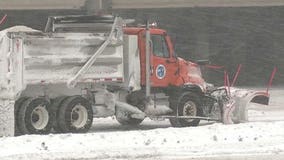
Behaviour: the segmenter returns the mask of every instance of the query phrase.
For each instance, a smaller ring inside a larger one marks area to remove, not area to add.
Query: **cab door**
[[[173,85],[177,76],[178,68],[178,63],[177,59],[174,55],[170,40],[170,38],[164,33],[160,34],[151,34],[151,46],[152,50],[151,59],[151,81],[152,87],[166,87],[170,85]]]

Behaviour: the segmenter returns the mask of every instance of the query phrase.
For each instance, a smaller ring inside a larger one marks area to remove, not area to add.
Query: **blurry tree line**
[[[144,23],[146,19],[157,22],[160,27],[166,29],[173,38],[177,54],[185,59],[190,60],[209,59],[211,64],[215,64],[225,66],[232,78],[239,64],[243,65],[240,75],[237,81],[237,85],[246,86],[264,86],[267,82],[274,66],[277,66],[278,70],[273,85],[284,85],[284,7],[247,7],[243,8],[200,8],[166,9],[123,10],[115,10],[114,13],[120,15],[125,18],[137,19],[137,23]],[[0,28],[3,29],[15,25],[26,25],[36,29],[43,30],[48,16],[53,15],[84,14],[84,11],[60,10],[54,10],[52,11],[0,11],[0,18],[4,13],[8,14],[7,20]],[[220,85],[223,83],[223,71],[203,68],[204,76],[208,82]]]

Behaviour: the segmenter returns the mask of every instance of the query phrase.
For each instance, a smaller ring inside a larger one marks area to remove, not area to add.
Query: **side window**
[[[153,48],[153,54],[156,56],[161,57],[168,58],[170,57],[168,49],[166,42],[165,37],[161,35],[151,35],[151,37]]]

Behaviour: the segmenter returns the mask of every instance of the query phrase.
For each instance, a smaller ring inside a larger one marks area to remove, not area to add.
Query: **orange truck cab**
[[[176,52],[174,50],[173,44],[170,37],[165,30],[156,28],[150,28],[151,40],[151,60],[150,64],[151,72],[151,87],[156,88],[163,88],[171,86],[181,87],[179,86],[189,85],[197,87],[202,91],[205,91],[206,84],[201,74],[200,69],[198,64],[185,60],[177,56]],[[138,45],[140,57],[141,79],[141,86],[145,86],[145,79],[146,57],[145,36],[146,28],[126,27],[124,29],[124,33],[128,35],[138,35]]]

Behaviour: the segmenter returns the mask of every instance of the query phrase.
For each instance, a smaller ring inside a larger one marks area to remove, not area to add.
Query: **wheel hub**
[[[75,127],[76,128],[81,128],[85,126],[87,122],[88,118],[88,113],[87,109],[80,104],[77,105],[72,109],[71,114],[71,125]]]
[[[73,112],[72,115],[72,120],[75,121],[79,119],[79,114],[77,112]]]
[[[185,103],[183,109],[183,116],[196,116],[197,114],[197,110],[196,105],[191,101],[189,101]],[[191,122],[195,119],[184,119],[188,122]]]
[[[32,122],[36,123],[37,122],[38,122],[40,118],[38,114],[36,113],[32,115]]]
[[[31,119],[31,123],[34,128],[40,130],[44,129],[47,125],[49,121],[49,116],[48,112],[45,107],[45,106],[40,105],[36,107],[35,107],[33,111],[32,110]]]

